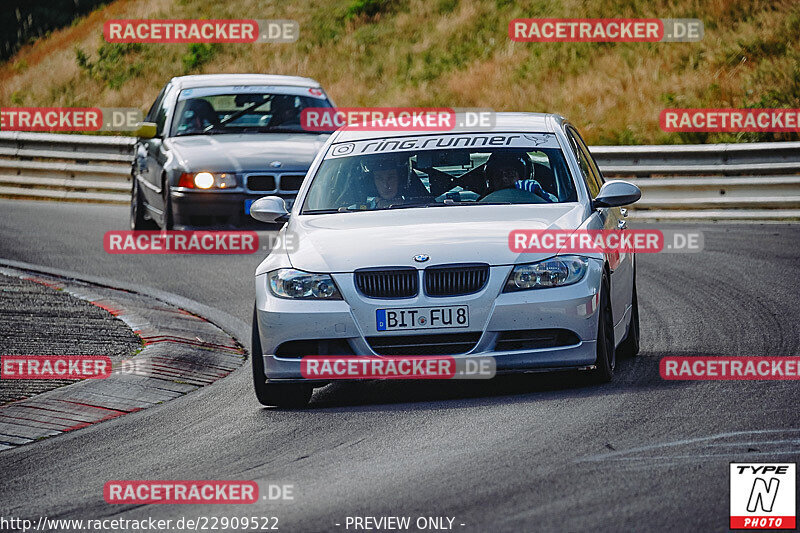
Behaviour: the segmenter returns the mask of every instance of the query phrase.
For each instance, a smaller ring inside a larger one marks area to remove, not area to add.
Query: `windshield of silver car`
[[[561,149],[554,134],[491,133],[487,134],[446,134],[393,137],[332,144],[314,177],[302,208],[302,214],[307,214],[424,207],[440,207],[461,205],[512,204],[545,204],[577,201],[576,189]]]

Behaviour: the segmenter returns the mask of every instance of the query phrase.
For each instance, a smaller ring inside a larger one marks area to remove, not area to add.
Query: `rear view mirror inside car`
[[[466,150],[436,150],[417,154],[415,168],[426,169],[434,167],[465,166],[471,165],[470,152]]]

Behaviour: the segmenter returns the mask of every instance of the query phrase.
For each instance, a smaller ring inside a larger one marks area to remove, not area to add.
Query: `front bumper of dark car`
[[[173,226],[175,230],[206,229],[279,229],[282,224],[268,224],[257,221],[247,214],[245,208],[246,199],[253,201],[267,195],[263,193],[237,192],[227,191],[196,191],[173,187],[171,191]],[[287,198],[287,209],[292,199]]]

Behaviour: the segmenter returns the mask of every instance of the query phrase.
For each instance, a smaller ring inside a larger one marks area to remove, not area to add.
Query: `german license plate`
[[[402,308],[376,310],[376,326],[378,331],[390,331],[441,328],[460,328],[469,326],[468,306],[448,306],[442,307]]]

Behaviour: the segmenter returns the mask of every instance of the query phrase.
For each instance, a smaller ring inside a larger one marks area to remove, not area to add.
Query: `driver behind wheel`
[[[273,98],[271,105],[271,115],[268,125],[270,127],[275,127],[299,124],[301,109],[295,107],[295,97],[290,95],[278,95]]]

